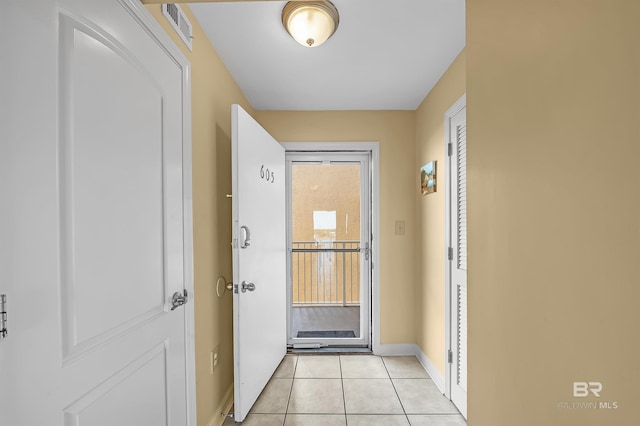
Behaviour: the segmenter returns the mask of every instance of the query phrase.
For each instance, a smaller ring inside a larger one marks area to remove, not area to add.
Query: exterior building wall
[[[349,249],[359,247],[360,233],[360,165],[340,165],[294,164],[292,168],[292,239],[294,248],[328,248]],[[292,261],[293,275],[293,304],[358,304],[360,291],[360,252],[338,252],[310,253],[294,253]],[[322,220],[320,212],[326,212],[325,216],[330,217],[335,213],[334,220]]]

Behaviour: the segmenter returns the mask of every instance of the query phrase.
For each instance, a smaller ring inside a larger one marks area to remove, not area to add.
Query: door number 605
[[[275,174],[267,168],[266,167],[266,170],[264,165],[262,165],[260,171],[260,177],[268,182],[273,183],[275,182]]]

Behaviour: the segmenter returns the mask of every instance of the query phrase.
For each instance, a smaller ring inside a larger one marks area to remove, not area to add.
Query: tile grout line
[[[293,389],[293,385],[295,380],[295,376],[297,368],[297,364],[299,359],[299,355],[295,355],[295,361],[293,370],[291,386],[287,402],[287,405],[285,409],[285,414],[283,420],[283,426],[286,422],[286,421],[288,414],[289,406]]]
[[[381,357],[383,364],[384,365],[390,380],[395,393],[401,406],[407,422],[410,426],[411,423],[408,417],[408,415],[405,408],[403,403],[399,395],[392,377],[384,360],[384,357]]]
[[[340,376],[343,400],[344,413],[345,425],[349,426],[348,425],[347,415],[346,404],[346,400],[344,386],[344,380],[342,366],[342,354],[337,357],[339,358]]]

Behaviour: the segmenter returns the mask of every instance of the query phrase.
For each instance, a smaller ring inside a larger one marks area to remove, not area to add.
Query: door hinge
[[[0,297],[0,340],[5,339],[8,333],[6,328],[7,324],[6,298],[6,294],[1,294]]]
[[[453,260],[453,255],[454,255],[452,246],[451,248],[450,246],[447,251],[447,256],[449,261]]]
[[[448,155],[450,158],[453,154],[453,145],[452,143],[448,143],[447,145]]]
[[[451,364],[453,363],[453,352],[450,350],[448,350],[448,363]]]

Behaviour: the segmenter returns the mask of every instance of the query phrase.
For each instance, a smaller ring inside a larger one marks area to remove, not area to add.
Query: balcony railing
[[[360,246],[359,241],[343,241],[321,242],[298,241],[292,243],[292,263],[293,305],[356,306],[360,304]]]

